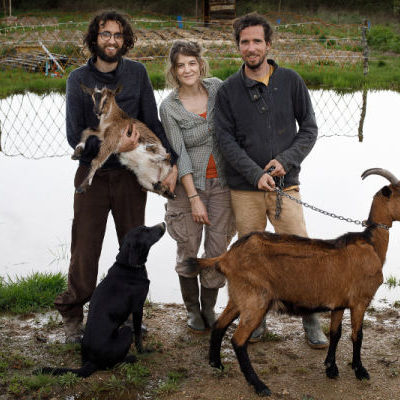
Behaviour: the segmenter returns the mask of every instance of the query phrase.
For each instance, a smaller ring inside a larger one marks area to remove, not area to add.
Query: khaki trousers
[[[307,233],[305,223],[302,206],[291,200],[283,196],[282,199],[282,209],[278,219],[275,218],[276,200],[276,192],[247,191],[235,190],[231,190],[232,205],[236,221],[236,225],[239,238],[253,231],[265,231],[268,219],[278,234],[294,234],[300,236],[307,237]],[[301,200],[299,189],[294,189],[286,192],[297,199]]]
[[[189,271],[184,261],[190,257],[198,257],[198,253],[204,233],[204,251],[203,258],[216,257],[225,252],[232,238],[236,232],[231,204],[230,192],[228,187],[221,187],[218,178],[207,179],[205,190],[197,190],[207,210],[210,226],[200,224],[193,221],[190,203],[183,185],[178,184],[175,191],[177,199],[168,201],[165,219],[169,235],[176,241],[177,245],[176,267],[175,269],[178,274],[189,278],[198,276]],[[212,289],[223,287],[225,283],[225,277],[214,269],[208,269],[200,271],[200,281],[202,286]]]

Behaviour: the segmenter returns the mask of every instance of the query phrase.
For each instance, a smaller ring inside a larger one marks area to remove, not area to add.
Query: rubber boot
[[[201,286],[200,303],[201,301],[201,313],[207,328],[211,328],[214,324],[217,318],[216,317],[214,309],[216,302],[218,294],[219,289],[212,289]]]
[[[65,335],[65,344],[77,344],[81,343],[83,334],[84,332],[83,328],[82,321],[78,318],[63,317],[63,327]]]
[[[328,340],[321,328],[320,325],[317,312],[309,315],[303,316],[302,320],[306,339],[307,343],[311,348],[316,349],[323,349],[328,347]]]
[[[261,341],[263,335],[264,335],[266,328],[266,316],[264,316],[260,324],[253,332],[250,337],[248,341],[250,343],[255,343]]]
[[[182,296],[187,312],[187,318],[188,316],[187,324],[191,330],[197,333],[202,333],[206,332],[206,327],[200,312],[199,293],[199,286],[197,277],[193,278],[189,278],[179,275],[179,279]]]

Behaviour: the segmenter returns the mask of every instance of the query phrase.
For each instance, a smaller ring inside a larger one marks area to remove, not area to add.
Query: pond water
[[[363,123],[362,142],[358,141],[362,98],[362,94],[338,95],[331,91],[312,91],[312,96],[321,132],[321,136],[310,154],[303,163],[301,178],[303,200],[315,206],[336,214],[358,220],[364,220],[368,215],[373,194],[386,184],[385,178],[372,175],[362,182],[360,175],[366,168],[379,167],[388,169],[400,178],[399,151],[399,125],[397,120],[400,107],[400,94],[388,91],[368,93],[365,121]],[[67,156],[34,160],[18,156],[9,158],[0,152],[0,276],[7,277],[23,276],[36,271],[46,272],[67,271],[68,267],[73,192],[72,183],[77,164]],[[151,281],[150,300],[160,302],[181,302],[178,280],[174,268],[176,245],[167,233],[152,249],[147,266]],[[326,216],[306,208],[305,215],[309,236],[316,238],[334,238],[348,231],[361,231],[360,226]],[[400,223],[395,223],[390,232],[390,241],[384,273],[385,279],[392,276],[400,280]],[[99,277],[103,276],[114,261],[118,248],[114,227],[111,218],[107,230],[99,267]],[[164,219],[164,199],[149,193],[146,215],[146,224],[153,225]],[[375,297],[375,303],[400,301],[400,287],[391,290],[383,284]],[[224,288],[218,302],[219,307],[226,304],[227,295]]]

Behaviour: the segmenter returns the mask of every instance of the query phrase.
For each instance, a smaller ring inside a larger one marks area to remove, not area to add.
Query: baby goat
[[[375,194],[364,232],[348,233],[334,240],[325,240],[304,238],[292,235],[279,235],[266,232],[254,232],[241,238],[225,253],[219,257],[207,259],[188,259],[193,269],[214,267],[225,275],[228,281],[229,299],[227,306],[213,326],[210,340],[209,361],[211,366],[223,369],[220,356],[222,339],[229,325],[240,315],[240,321],[231,341],[242,371],[248,383],[252,385],[259,395],[267,396],[271,393],[267,386],[260,380],[251,365],[247,351],[247,341],[268,311],[273,309],[299,315],[321,311],[331,311],[330,343],[325,363],[328,378],[336,378],[339,374],[335,359],[336,348],[341,336],[341,327],[344,310],[349,307],[351,314],[353,352],[352,366],[358,379],[369,379],[369,374],[362,364],[360,354],[363,335],[362,328],[364,313],[376,291],[383,281],[382,269],[385,259],[389,237],[388,229],[392,226],[392,221],[400,221],[400,182],[388,171],[376,167],[363,172],[362,179],[374,173],[385,177],[392,183]]]
[[[97,135],[102,142],[97,156],[92,160],[90,170],[88,175],[77,189],[80,194],[85,191],[91,183],[96,170],[101,167],[111,154],[118,153],[122,134],[128,125],[134,123],[140,135],[138,147],[133,150],[118,154],[120,162],[135,173],[140,184],[146,189],[172,199],[176,197],[162,182],[171,171],[170,156],[166,151],[158,137],[143,123],[136,119],[130,117],[116,104],[115,96],[122,90],[121,86],[114,90],[104,87],[100,89],[91,89],[81,84],[82,90],[91,96],[94,104],[94,111],[100,121],[97,129],[88,128],[83,131],[80,143],[76,147],[71,159],[78,159],[82,153],[87,139],[90,135]],[[129,137],[132,132],[128,132]]]

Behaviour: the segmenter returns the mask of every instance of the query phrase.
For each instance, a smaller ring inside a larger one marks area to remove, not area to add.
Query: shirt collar
[[[247,87],[252,87],[259,84],[260,82],[256,80],[254,80],[246,76],[245,71],[244,73],[245,64],[243,64],[240,70],[240,74],[244,82]],[[274,71],[272,75],[271,76],[274,74],[278,67],[278,65],[275,61],[271,59],[267,59],[268,64],[269,64],[274,67]]]

